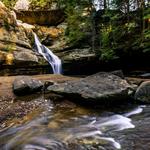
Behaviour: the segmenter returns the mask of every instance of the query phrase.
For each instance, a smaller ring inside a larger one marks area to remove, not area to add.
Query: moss
[[[4,20],[4,26],[7,31],[11,30],[10,29],[10,25],[7,20]]]
[[[5,5],[5,6],[9,8],[13,8],[15,4],[17,1],[18,0],[1,0]]]

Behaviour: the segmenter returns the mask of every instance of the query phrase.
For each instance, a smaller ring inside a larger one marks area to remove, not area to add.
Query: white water
[[[14,8],[16,10],[28,10],[30,5],[30,4],[29,0],[18,0],[15,5]]]
[[[129,118],[125,117],[121,115],[114,115],[107,118],[101,119],[99,120],[101,121],[97,121],[95,124],[95,126],[101,130],[108,130],[111,131],[109,130],[119,131],[130,128],[134,128],[135,126],[130,122],[133,121]],[[104,128],[105,126],[105,129]]]
[[[47,46],[42,45],[40,41],[35,33],[33,33],[34,35],[35,43],[36,51],[43,56],[45,60],[47,60],[51,66],[54,74],[61,74],[62,66],[61,61],[51,50],[46,47]]]
[[[142,109],[146,106],[139,106],[139,107],[130,112],[129,112],[125,114],[124,115],[124,116],[129,117],[133,115],[135,115],[140,113],[144,110]]]
[[[121,145],[112,138],[102,137],[100,137],[101,140],[105,140],[112,143],[113,146],[117,149],[121,149]]]
[[[132,122],[132,119],[128,117],[141,113],[142,113],[143,109],[146,106],[140,106],[131,111],[122,115],[120,115],[118,114],[106,117],[95,118],[89,123],[88,123],[85,125],[78,126],[78,127],[75,133],[71,136],[69,135],[67,139],[68,140],[74,138],[82,139],[88,137],[92,137],[96,139],[97,140],[102,140],[106,141],[112,145],[117,149],[121,149],[121,147],[120,143],[115,140],[114,138],[110,137],[105,137],[104,134],[110,132],[116,132],[121,131],[127,129],[135,128],[135,126]],[[88,130],[92,129],[90,130],[92,131],[86,132],[85,133],[86,129]]]
[[[20,149],[23,147],[24,150],[30,149],[34,149],[47,150],[47,146],[50,149],[56,149],[65,150],[67,149],[65,144],[70,143],[74,143],[79,144],[88,145],[92,147],[92,145],[99,146],[103,149],[111,147],[117,150],[123,149],[122,145],[120,144],[119,140],[115,139],[114,135],[116,135],[118,131],[122,136],[121,132],[126,129],[135,128],[135,126],[133,123],[133,118],[129,118],[130,116],[142,113],[144,106],[139,106],[129,112],[119,115],[121,114],[116,114],[102,117],[98,115],[91,116],[87,115],[77,117],[73,117],[60,114],[60,118],[55,118],[52,112],[43,112],[40,117],[20,127],[16,128],[12,128],[12,130],[6,130],[6,132],[2,133],[0,137],[1,139],[5,137],[9,139],[5,145],[5,149],[10,150],[16,147],[16,145]],[[51,125],[48,123],[53,123],[52,127],[58,123],[59,127],[51,128]],[[10,139],[8,138],[11,134],[14,135]],[[46,117],[52,116],[50,120]],[[83,146],[83,150],[85,150],[84,148]]]

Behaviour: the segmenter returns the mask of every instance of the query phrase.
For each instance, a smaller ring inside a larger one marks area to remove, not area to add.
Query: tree
[[[18,0],[1,0],[5,5],[5,6],[9,8],[13,8],[15,4],[17,1]]]

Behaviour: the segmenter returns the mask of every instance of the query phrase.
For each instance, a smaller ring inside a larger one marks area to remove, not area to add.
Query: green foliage
[[[100,59],[106,62],[110,61],[111,60],[117,59],[118,58],[115,53],[113,49],[109,48],[104,48],[106,49],[101,49],[101,54]]]
[[[10,25],[7,20],[4,20],[4,26],[7,31],[9,31],[10,27]]]
[[[144,31],[144,39],[142,43],[143,43],[143,52],[145,52],[143,53],[150,52],[150,30],[148,29]]]
[[[66,19],[68,26],[67,30],[66,31],[66,38],[68,42],[71,46],[80,44],[81,41],[85,38],[86,34],[86,33],[90,28],[90,16],[85,14],[89,13],[87,9],[90,4],[89,5],[89,1],[85,0],[84,0],[79,3],[79,1],[75,0],[67,0],[65,3],[65,12],[67,17]]]
[[[148,19],[150,19],[150,8],[145,6],[144,3],[138,7],[135,11],[131,11],[132,7],[130,6],[131,2],[134,5],[138,5],[132,0],[130,1],[114,0],[112,2],[114,10],[108,8],[104,10],[100,10],[101,14],[101,15],[97,17],[101,18],[98,21],[99,32],[100,42],[101,44],[99,48],[97,53],[99,53],[101,59],[105,61],[123,57],[126,56],[130,56],[134,57],[135,52],[136,53],[145,53],[150,52],[150,25]]]
[[[6,7],[10,8],[14,7],[15,4],[17,0],[1,0],[5,5]]]
[[[38,8],[39,9],[47,9],[51,8],[52,3],[56,1],[53,0],[29,0],[30,2],[30,6],[32,10],[33,8],[33,10]]]
[[[85,43],[82,41],[87,41],[87,33],[91,33],[91,44],[93,39],[93,46],[96,50],[96,54],[103,60],[106,61],[118,58],[122,58],[122,56],[127,55],[133,55],[137,52],[146,53],[150,52],[150,25],[149,21],[150,17],[150,8],[148,3],[146,4],[142,1],[138,1],[132,0],[128,1],[124,0],[106,0],[100,1],[103,6],[98,12],[94,11],[94,8],[92,4],[92,0],[30,0],[32,9],[50,9],[55,3],[58,8],[63,8],[65,12],[66,16],[67,28],[65,33],[65,37],[69,45],[73,46],[74,45],[82,45]],[[17,0],[2,0],[7,7],[12,7]]]
[[[92,24],[92,17],[94,14],[92,10],[89,11],[89,15],[85,17],[82,16],[83,12],[84,12],[85,8],[92,8],[90,1],[82,1],[72,0],[68,0],[65,2],[68,27],[66,31],[66,35],[69,43],[76,44],[86,37],[86,32],[92,32],[92,30],[96,30],[95,36],[99,42],[94,42],[96,50],[96,54],[100,56],[100,59],[106,61],[114,59],[120,58],[125,55],[133,55],[137,52],[146,52],[150,51],[149,43],[150,39],[149,40],[150,35],[149,30],[150,25],[145,24],[145,19],[150,18],[150,11],[149,7],[144,7],[144,4],[138,6],[134,0],[129,1],[121,0],[113,0],[110,4],[106,4],[107,7],[103,8],[95,13],[100,13],[98,14],[94,24]],[[134,9],[134,5],[140,8],[130,11]],[[99,46],[95,44],[100,43]],[[105,1],[106,3],[109,1]],[[91,30],[89,29],[94,28]]]

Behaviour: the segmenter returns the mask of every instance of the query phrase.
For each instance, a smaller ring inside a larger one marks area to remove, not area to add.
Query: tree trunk
[[[127,6],[127,22],[129,25],[129,19],[130,15],[129,17],[130,7],[130,2],[131,1],[127,0],[126,4]]]
[[[107,9],[107,0],[104,0],[104,10]]]
[[[144,15],[145,5],[145,1],[143,0],[141,0],[141,4],[142,12],[142,19],[141,17],[142,21],[141,19],[142,23],[142,42],[144,39],[144,34],[145,24]]]

